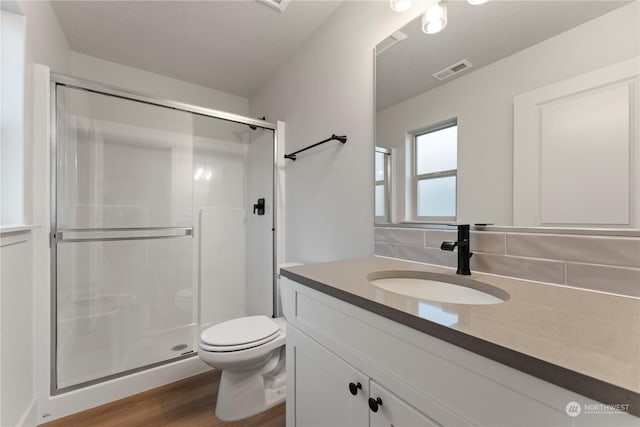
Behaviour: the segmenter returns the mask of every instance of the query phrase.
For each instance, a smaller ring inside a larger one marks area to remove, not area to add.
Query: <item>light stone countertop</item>
[[[631,403],[631,413],[640,414],[640,299],[544,283],[474,272],[471,277],[455,275],[455,269],[383,257],[382,256],[290,267],[280,270],[283,276],[350,303],[566,388],[605,403]],[[445,274],[462,285],[469,278],[494,286],[508,293],[510,297],[505,303],[488,305],[466,305],[420,300],[383,290],[371,284],[366,276],[383,271],[418,271]]]

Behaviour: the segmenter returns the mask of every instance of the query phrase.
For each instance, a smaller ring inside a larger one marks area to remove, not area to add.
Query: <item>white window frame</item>
[[[415,222],[442,223],[457,222],[458,204],[457,198],[458,192],[458,187],[457,170],[458,160],[456,157],[456,169],[417,175],[417,138],[423,135],[449,128],[451,127],[458,126],[457,117],[416,131],[411,134],[411,183],[411,219]],[[447,177],[456,177],[455,201],[455,216],[418,216],[417,187],[419,182],[426,180]],[[456,146],[458,142],[456,139]]]

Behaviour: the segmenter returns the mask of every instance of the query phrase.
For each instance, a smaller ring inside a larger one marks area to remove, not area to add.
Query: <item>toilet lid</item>
[[[227,346],[237,346],[250,344],[270,338],[276,335],[279,331],[279,327],[274,321],[263,315],[239,318],[220,323],[208,328],[202,332],[200,338],[202,343],[209,345],[218,347]]]

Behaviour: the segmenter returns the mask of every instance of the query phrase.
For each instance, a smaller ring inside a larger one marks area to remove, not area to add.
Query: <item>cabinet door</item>
[[[368,387],[368,378],[364,375],[312,340],[289,325],[287,332],[288,359],[287,364],[287,380],[289,384],[293,380],[293,396],[287,394],[288,406],[292,397],[295,399],[295,426],[302,427],[333,427],[337,426],[364,427],[368,425],[369,418],[367,409]],[[360,384],[361,388],[354,389],[356,395],[351,394],[349,383]],[[292,391],[288,384],[288,394]],[[294,373],[292,377],[291,369]]]
[[[420,426],[431,427],[437,427],[441,425],[425,415],[421,413],[381,386],[374,381],[370,381],[370,395],[373,400],[381,399],[377,402],[382,402],[378,407],[376,413],[370,408],[370,427],[416,427]]]

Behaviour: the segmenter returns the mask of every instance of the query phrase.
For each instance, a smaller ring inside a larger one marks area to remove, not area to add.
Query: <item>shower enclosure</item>
[[[274,292],[275,214],[274,205],[275,126],[270,123],[168,101],[162,101],[81,80],[58,75],[52,77],[52,223],[51,254],[52,276],[52,394],[58,394],[195,355],[199,331],[212,324],[240,316],[255,314],[275,315]],[[266,207],[262,215],[253,205],[264,198]]]

